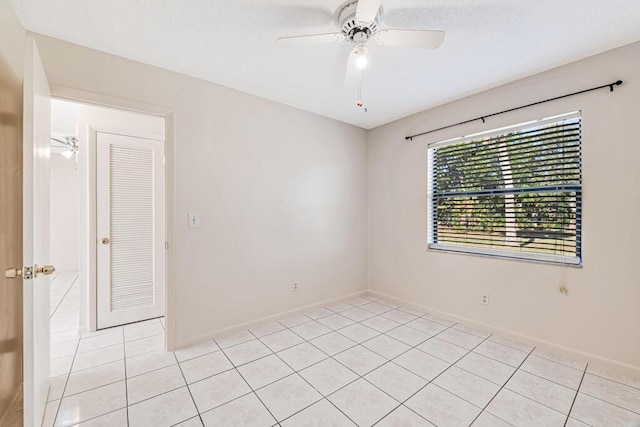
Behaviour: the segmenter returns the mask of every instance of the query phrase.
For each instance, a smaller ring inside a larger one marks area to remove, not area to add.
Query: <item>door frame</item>
[[[113,108],[126,111],[162,117],[165,119],[164,145],[165,167],[165,239],[168,244],[165,255],[165,350],[170,351],[176,348],[175,319],[175,227],[175,134],[176,123],[175,112],[169,108],[72,88],[63,86],[51,85],[51,96],[54,98],[101,107]],[[85,300],[80,302],[81,306],[87,303],[88,311],[84,314],[80,306],[81,317],[86,316],[80,322],[87,325],[87,329],[80,332],[92,332],[97,330],[97,284],[96,217],[97,211],[95,197],[89,197],[88,238],[79,242],[79,253],[86,252],[89,257],[88,271],[80,271],[80,280],[88,279],[88,283],[84,284],[88,292]],[[93,163],[93,173],[90,172],[88,186],[95,191],[96,186],[95,161],[95,155],[88,158]],[[90,142],[95,143],[96,131],[113,133],[114,129],[106,129],[90,127]],[[148,135],[133,135],[134,136],[149,137]],[[82,268],[83,263],[79,262],[79,267]]]

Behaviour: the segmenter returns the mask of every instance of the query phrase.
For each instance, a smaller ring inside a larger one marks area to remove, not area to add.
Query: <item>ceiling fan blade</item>
[[[360,79],[361,75],[361,69],[356,65],[357,57],[354,53],[350,53],[348,59],[346,71],[345,76],[344,87],[351,87],[357,85]]]
[[[358,0],[355,19],[357,22],[366,23],[370,23],[374,21],[380,7],[381,1],[379,0]]]
[[[277,45],[285,47],[291,47],[315,45],[330,44],[338,42],[344,39],[343,33],[328,33],[326,34],[307,35],[299,36],[282,37],[277,39]]]
[[[421,30],[408,30],[388,29],[386,30],[381,30],[375,35],[375,39],[378,44],[385,46],[394,46],[419,48],[436,49],[444,42],[445,31]]]

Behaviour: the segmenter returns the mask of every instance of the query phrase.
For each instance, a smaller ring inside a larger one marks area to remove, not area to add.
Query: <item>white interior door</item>
[[[165,228],[164,143],[160,141],[116,134],[97,132],[97,276],[97,323],[98,329],[164,316],[165,250]]]
[[[23,291],[24,401],[24,427],[40,426],[43,416],[49,388],[50,367],[49,276],[44,274],[37,274],[37,267],[49,262],[50,241],[49,193],[50,91],[34,38],[25,37],[24,108],[23,128],[24,136],[23,171],[23,263]],[[27,268],[33,266],[32,279],[28,279],[29,274]]]

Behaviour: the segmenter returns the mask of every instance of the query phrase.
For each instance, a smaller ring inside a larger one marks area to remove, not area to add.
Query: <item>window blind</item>
[[[429,179],[429,246],[433,248],[482,254],[577,264],[581,263],[581,200],[582,196],[581,177],[581,113],[572,113],[521,125],[434,144],[428,149]]]

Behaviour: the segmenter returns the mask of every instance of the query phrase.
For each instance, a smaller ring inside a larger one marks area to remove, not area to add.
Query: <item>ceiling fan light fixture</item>
[[[368,60],[367,56],[366,55],[362,55],[358,57],[356,61],[356,65],[359,69],[363,69],[367,66]]]
[[[367,66],[368,60],[367,56],[368,50],[364,43],[357,43],[353,50],[352,54],[356,56],[356,65],[358,69],[363,69]]]

